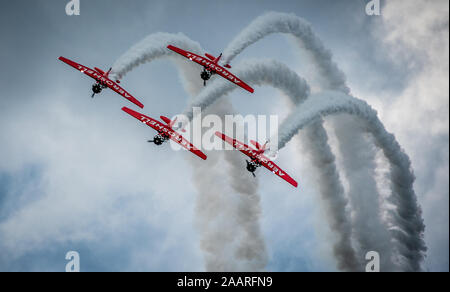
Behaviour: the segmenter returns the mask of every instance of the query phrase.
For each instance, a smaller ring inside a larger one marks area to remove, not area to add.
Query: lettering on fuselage
[[[106,85],[118,93],[122,95],[127,98],[131,98],[131,95],[129,94],[123,89],[114,82],[107,78],[102,75],[96,71],[90,69],[81,65],[79,65],[77,69],[83,73],[85,73],[96,80],[98,83]]]
[[[238,142],[235,140],[233,140],[233,146],[238,150],[248,155],[253,159],[254,159],[256,163],[266,165],[268,169],[274,173],[274,174],[278,174],[280,177],[285,176],[285,173],[284,173],[270,160],[263,155],[256,151],[246,147],[242,144]]]
[[[193,54],[187,53],[187,57],[191,60],[196,62],[213,72],[221,73],[224,77],[237,84],[241,83],[241,81],[236,77],[232,74],[228,72],[213,62],[210,61],[202,57]]]
[[[175,140],[190,151],[192,150],[197,151],[198,151],[198,149],[185,140],[182,136],[173,130],[164,125],[163,125],[156,121],[143,116],[142,115],[141,120],[143,123],[148,125],[155,129],[159,133],[164,136],[168,138],[172,137]]]

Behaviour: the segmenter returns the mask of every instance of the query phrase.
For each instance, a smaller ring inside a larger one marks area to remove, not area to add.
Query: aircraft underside
[[[204,69],[201,73],[200,76],[204,81],[204,86],[206,86],[206,81],[208,81],[214,73],[214,72],[211,71],[206,69],[205,67]]]
[[[93,98],[95,94],[97,94],[101,93],[103,89],[107,88],[107,86],[103,85],[98,82],[94,84],[93,83],[92,90],[93,93],[91,97]]]
[[[258,162],[254,161],[250,161],[246,160],[247,164],[246,169],[250,172],[251,172],[254,177],[255,177],[255,172],[257,169],[257,168],[261,166]]]
[[[169,139],[169,137],[164,136],[160,134],[158,134],[154,136],[153,140],[148,140],[149,143],[154,143],[154,144],[159,146],[160,145],[161,145]]]

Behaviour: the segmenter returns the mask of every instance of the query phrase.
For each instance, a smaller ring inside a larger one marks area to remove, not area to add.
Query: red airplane
[[[59,61],[60,60],[92,78],[96,80],[96,83],[92,87],[93,92],[92,97],[93,98],[95,94],[99,94],[102,90],[108,88],[108,87],[114,91],[127,99],[141,108],[145,106],[135,98],[116,83],[120,83],[119,79],[115,82],[109,79],[109,75],[111,68],[106,72],[105,72],[98,68],[94,66],[94,70],[63,57],[59,57]]]
[[[217,58],[207,53],[205,55],[207,59],[201,56],[195,54],[173,46],[169,45],[167,48],[199,64],[205,68],[200,75],[204,82],[205,87],[206,85],[206,81],[210,79],[212,75],[217,74],[241,87],[246,90],[252,93],[254,92],[254,89],[235,76],[226,69],[225,68],[231,69],[231,65],[227,64],[222,67],[218,64],[222,56],[222,54]]]
[[[166,124],[160,123],[160,122],[149,117],[139,113],[126,107],[123,107],[122,110],[157,131],[158,133],[153,140],[149,140],[148,143],[153,143],[157,145],[161,145],[170,139],[176,142],[191,152],[206,161],[207,156],[202,152],[185,139],[173,129],[176,119],[173,120],[173,121],[166,117],[162,116],[160,117],[164,122]],[[186,132],[183,129],[182,132]]]
[[[249,157],[250,157],[251,161],[246,160],[247,164],[247,170],[252,173],[253,176],[256,177],[254,173],[258,167],[263,166],[273,173],[280,177],[293,186],[297,188],[298,183],[268,158],[263,154],[266,152],[267,142],[263,145],[261,145],[257,142],[252,140],[250,141],[256,148],[256,150],[250,147],[243,143],[231,138],[220,132],[216,132],[215,135],[222,139]]]

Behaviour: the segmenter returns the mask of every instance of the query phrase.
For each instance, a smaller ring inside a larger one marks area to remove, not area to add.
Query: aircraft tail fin
[[[251,140],[250,143],[255,146],[257,150],[261,150],[261,146],[257,141]]]
[[[222,57],[223,53],[221,53],[216,59],[215,61],[217,65],[218,61],[219,62]]]
[[[263,145],[262,145],[256,141],[252,140],[251,139],[250,143],[255,146],[258,151],[262,153],[264,153],[267,149],[267,148],[269,141],[268,141]]]

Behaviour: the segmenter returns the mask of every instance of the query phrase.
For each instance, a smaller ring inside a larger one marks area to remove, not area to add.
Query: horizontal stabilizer
[[[205,53],[205,56],[211,60],[212,61],[214,61],[216,58],[213,56],[207,53]]]
[[[162,120],[168,125],[172,124],[171,123],[171,120],[168,118],[164,116],[160,116],[161,120]]]
[[[105,72],[102,70],[96,67],[94,67],[95,70],[102,75],[105,75]]]

